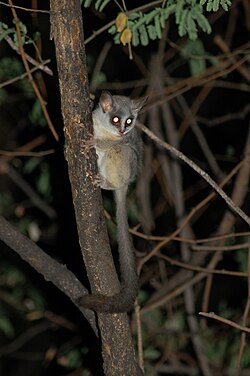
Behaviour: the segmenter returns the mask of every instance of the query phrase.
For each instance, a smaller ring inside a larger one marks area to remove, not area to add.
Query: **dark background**
[[[50,27],[48,14],[38,14],[17,10],[19,18],[27,27],[30,37],[39,31],[41,37],[37,41],[43,59],[51,59],[49,66],[53,72],[53,77],[36,72],[34,76],[46,101],[49,114],[60,139],[57,144],[41,114],[35,107],[36,98],[26,79],[0,89],[0,150],[12,151],[41,136],[43,140],[33,151],[55,150],[52,154],[40,158],[27,156],[20,157],[0,155],[0,162],[6,163],[18,174],[13,177],[12,170],[0,173],[0,210],[2,215],[31,237],[32,227],[39,230],[37,241],[42,249],[65,264],[87,285],[82,258],[79,248],[66,164],[63,152],[63,129],[54,46],[49,37]],[[102,375],[100,347],[89,326],[68,299],[21,260],[1,242],[0,251],[0,373],[4,375],[81,375]],[[248,73],[248,79],[236,70],[217,79],[214,87],[199,107],[196,120],[222,172],[225,177],[244,156],[244,149],[249,129],[249,75],[249,59],[244,65]],[[171,374],[202,374],[190,338],[183,297],[178,295],[173,301],[147,313],[143,316],[145,360],[148,375]],[[143,117],[144,123],[154,131],[154,125],[149,115],[150,107],[155,107],[159,94],[150,81],[154,72],[151,59],[159,53],[159,41],[151,41],[148,46],[133,48],[133,61],[129,60],[126,46],[112,44],[112,37],[105,31],[86,45],[88,69],[91,83],[95,66],[107,42],[111,44],[98,76],[102,83],[91,93],[98,98],[102,89],[135,97],[148,94],[150,98]],[[168,198],[165,178],[161,168],[160,155],[167,155],[170,165],[174,160],[173,156],[160,149],[144,135],[143,139],[151,153],[147,166],[151,175],[148,183],[140,179],[140,187],[150,186],[150,199],[154,225],[150,227],[150,221],[140,209],[143,199],[133,185],[128,200],[130,225],[142,224],[144,229],[155,235],[167,236],[177,228],[175,198],[170,185]],[[244,1],[236,1],[228,13],[221,11],[209,17],[213,32],[209,35],[200,32],[199,36],[207,55],[218,56],[223,54],[213,38],[219,34],[232,52],[249,41],[249,15]],[[220,275],[215,277],[210,297],[209,310],[221,313],[238,322],[241,320],[248,294],[247,279]],[[238,347],[231,344],[239,342],[240,334],[228,327],[209,321],[209,328],[203,329],[202,335],[206,338],[207,354],[215,375],[229,374],[232,365],[230,359],[237,359]],[[173,17],[168,24],[167,41],[164,46],[164,73],[162,79],[165,88],[190,76],[190,60],[180,53],[188,38],[180,38]],[[200,146],[189,125],[183,137],[178,133],[180,124],[187,114],[179,107],[178,96],[168,101],[165,95],[179,139],[181,151],[206,171],[219,183],[218,177],[211,170]],[[161,274],[163,269],[168,278],[173,278],[181,269],[153,257],[145,266],[141,275],[141,292],[139,296],[142,306],[161,292],[161,287],[166,281]],[[218,229],[227,209],[225,202],[221,198],[217,198],[191,220],[191,227],[195,239],[218,235]],[[203,181],[199,175],[182,162],[178,162],[181,168],[186,214],[211,192],[211,188]],[[86,38],[105,24],[117,16],[117,8],[112,2],[101,15],[92,8],[83,11],[84,33]],[[25,70],[14,66],[21,59],[5,41],[0,42],[0,81],[4,82]],[[246,271],[247,255],[246,249],[239,252],[227,252],[215,268]],[[54,209],[55,215],[51,217],[36,206],[27,190],[19,187],[23,180],[36,191],[42,201]],[[134,243],[139,257],[150,251],[158,243],[134,237]],[[171,242],[161,252],[180,260],[181,245],[177,242]],[[188,89],[183,96],[190,109],[201,89],[201,85]],[[194,286],[196,311],[200,312],[203,296],[204,282]],[[13,28],[11,10],[0,4],[0,20]],[[239,217],[235,217],[231,233],[249,231],[249,226]],[[105,208],[113,215],[114,211],[112,196],[104,193]],[[110,220],[109,225],[112,248],[116,249],[114,225]],[[244,198],[242,209],[249,214],[249,189]],[[246,241],[244,237],[227,240],[222,244],[231,245]],[[36,59],[34,46],[27,43],[24,50]],[[144,85],[129,85],[125,90],[123,83],[145,79]],[[224,190],[230,195],[236,185],[233,178]],[[173,366],[171,359],[186,367],[184,371],[177,372]],[[48,9],[49,1],[38,1],[37,8]],[[42,318],[35,320],[30,313],[35,310],[40,312]],[[199,265],[205,267],[212,256],[208,254]],[[17,1],[19,6],[32,7],[31,2]],[[159,123],[168,142],[168,137],[161,117]],[[128,8],[142,5],[144,1],[134,1]],[[246,351],[245,368],[249,367],[250,357]],[[209,126],[209,122],[219,118],[218,125]],[[247,51],[243,50],[242,54],[236,54],[235,59],[239,60]],[[166,340],[172,333],[174,338],[171,344]],[[132,314],[132,331],[135,332],[135,322]],[[212,66],[210,61],[206,60],[206,69]],[[169,41],[176,44],[177,48],[172,47]],[[219,359],[215,357],[217,351]]]

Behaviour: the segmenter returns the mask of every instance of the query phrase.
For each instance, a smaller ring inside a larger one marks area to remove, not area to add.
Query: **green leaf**
[[[219,7],[220,0],[213,0],[213,10],[214,12],[218,11]]]
[[[0,318],[0,330],[5,336],[9,338],[13,338],[15,334],[15,330],[14,327],[11,322],[7,316],[1,315]]]
[[[161,10],[160,8],[157,8],[155,9],[146,15],[145,14],[146,24],[149,24],[156,16],[157,15],[159,14]]]
[[[226,11],[228,11],[230,6],[232,5],[230,4],[232,4],[230,0],[222,0],[220,1],[222,8]]]
[[[176,5],[175,12],[176,23],[179,25],[181,18],[183,10],[184,4],[184,0],[179,0],[181,1],[177,1]]]
[[[83,2],[83,6],[86,8],[90,6],[92,2],[92,0],[86,0]]]
[[[157,39],[157,34],[154,26],[152,25],[148,25],[147,28],[148,34],[150,39],[153,40]]]
[[[102,0],[97,0],[95,3],[95,8],[97,11],[100,6],[102,1]]]
[[[140,12],[135,12],[129,15],[129,20],[133,21],[141,17],[142,15],[142,13]]]
[[[25,174],[29,174],[33,172],[40,164],[41,163],[41,159],[37,157],[33,157],[29,158],[25,164],[24,163],[23,171]]]
[[[50,187],[51,187],[50,182],[50,175],[48,165],[45,163],[44,162],[41,166],[41,172],[38,178],[36,183],[37,185],[37,189],[39,193],[45,196],[47,196],[49,195],[51,190]]]
[[[197,37],[197,30],[196,25],[194,21],[192,12],[188,12],[187,19],[187,28],[189,37],[191,40],[195,40]]]
[[[188,9],[184,9],[182,13],[181,18],[178,29],[179,36],[182,37],[186,34],[187,30],[187,16],[189,11]]]
[[[25,44],[26,43],[27,29],[26,25],[23,22],[19,21],[19,25],[21,34],[21,39],[23,44]],[[16,45],[19,46],[18,38],[16,32],[14,34],[13,40]]]
[[[117,33],[114,37],[113,39],[115,44],[117,45],[121,43],[120,40],[120,33]]]
[[[140,42],[139,37],[139,33],[137,29],[133,29],[135,30],[132,30],[132,45],[136,47],[138,46]]]
[[[102,12],[103,10],[110,1],[111,0],[103,0],[103,1],[99,8],[99,11]]]
[[[198,5],[196,8],[195,6],[193,13],[193,17],[196,19],[198,24],[203,31],[209,34],[210,34],[212,30],[210,25],[207,19],[202,13],[201,8],[200,10]]]
[[[95,9],[99,11],[100,13],[110,1],[111,0],[97,0],[95,4]]]
[[[116,27],[117,26],[113,25],[108,29],[108,33],[113,34],[115,34],[117,30],[116,31]]]
[[[65,365],[68,368],[73,369],[78,368],[81,366],[82,362],[81,358],[81,354],[80,350],[76,349],[73,349],[64,354],[64,356],[66,360]]]
[[[8,25],[4,24],[5,23],[0,22],[0,41],[5,38],[5,36],[9,35],[7,34],[15,33],[15,29],[13,28],[9,28]]]
[[[135,24],[133,27],[133,30],[138,29],[142,26],[140,25],[145,25],[146,21],[146,17],[144,16],[142,16]]]
[[[213,1],[212,0],[208,0],[208,1],[207,5],[206,10],[209,12],[213,10]]]
[[[144,24],[142,25],[141,25],[139,29],[140,35],[141,44],[144,46],[147,46],[149,42],[149,40],[146,28]]]
[[[155,18],[155,30],[158,38],[161,39],[162,35],[161,29],[160,18],[161,17],[157,16]]]

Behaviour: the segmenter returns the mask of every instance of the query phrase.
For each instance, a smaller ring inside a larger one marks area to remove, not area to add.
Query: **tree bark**
[[[112,295],[119,290],[119,284],[110,249],[107,231],[104,219],[104,214],[100,188],[96,187],[97,175],[96,155],[94,148],[84,147],[93,134],[91,107],[89,97],[89,89],[85,58],[85,52],[81,11],[79,0],[51,0],[51,27],[56,49],[56,55],[59,78],[62,112],[64,123],[65,145],[65,155],[67,160],[80,244],[92,292]],[[135,359],[127,314],[98,314],[98,322],[102,343],[102,349],[104,364],[104,371],[106,375],[119,375],[130,376],[137,375],[141,373]]]

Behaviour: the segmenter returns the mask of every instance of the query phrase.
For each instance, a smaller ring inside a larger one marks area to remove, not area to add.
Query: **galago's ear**
[[[107,91],[102,91],[99,101],[100,104],[102,108],[105,113],[111,111],[113,107],[113,99],[111,94]]]
[[[139,112],[146,103],[147,102],[149,97],[147,96],[145,97],[140,98],[136,99],[133,99],[132,102],[132,107],[134,111]]]

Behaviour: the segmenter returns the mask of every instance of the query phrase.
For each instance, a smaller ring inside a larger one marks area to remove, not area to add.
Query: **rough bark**
[[[79,0],[51,0],[51,18],[52,34],[55,43],[61,98],[61,106],[64,123],[65,145],[65,154],[67,161],[80,243],[92,291],[108,295],[116,293],[119,289],[119,285],[109,245],[108,237],[104,219],[103,208],[100,189],[95,185],[97,174],[96,155],[93,148],[83,147],[91,137],[93,131],[88,81],[85,59],[85,53],[81,12]],[[104,364],[104,371],[106,375],[118,375],[131,376],[140,374],[135,358],[127,315],[123,314],[98,314],[98,322],[102,343],[102,348]]]

